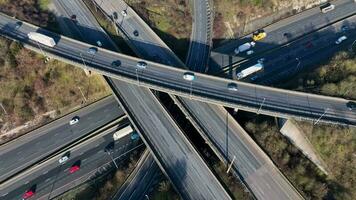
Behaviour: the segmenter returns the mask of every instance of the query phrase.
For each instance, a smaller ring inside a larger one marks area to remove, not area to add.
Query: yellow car
[[[265,38],[267,35],[265,31],[263,30],[257,30],[259,31],[255,31],[253,34],[252,39],[255,41],[261,40]]]

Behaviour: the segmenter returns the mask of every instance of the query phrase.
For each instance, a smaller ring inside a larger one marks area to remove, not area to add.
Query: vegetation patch
[[[338,199],[342,200],[347,199],[356,199],[356,167],[355,169],[356,164],[355,160],[356,154],[356,129],[354,128],[332,125],[326,125],[324,124],[316,126],[308,122],[297,122],[298,125],[303,131],[326,163],[329,171],[328,190],[327,197],[330,199]]]
[[[51,111],[55,111],[56,116],[70,112],[75,107],[81,106],[90,103],[110,94],[111,91],[103,78],[99,75],[86,76],[83,70],[73,66],[52,59],[49,63],[45,64],[43,56],[23,48],[19,43],[2,38],[0,38],[0,102],[2,106],[0,109],[0,131],[4,134],[9,130],[23,124],[28,121],[35,120]],[[1,139],[6,140],[16,136],[4,135]],[[46,121],[46,117],[38,121],[38,125]]]
[[[327,178],[320,170],[295,147],[279,132],[279,128],[276,126],[275,121],[272,117],[262,116],[258,116],[256,117],[251,115],[249,120],[245,124],[246,131],[250,133],[253,138],[270,157],[273,161],[289,180],[301,193],[307,199],[323,199],[329,197],[336,197],[333,188],[335,184],[329,180]]]
[[[185,0],[147,0],[143,1],[135,0],[126,1],[138,14],[149,26],[153,28],[158,35],[177,55],[177,56],[185,61],[186,53],[188,51],[191,32],[192,20],[190,12],[190,6],[189,1]]]
[[[308,71],[300,74],[291,80],[284,84],[280,86],[285,88],[313,93],[346,98],[351,99],[356,99],[356,57],[354,53],[348,52],[340,52],[334,56],[331,61],[312,71]]]

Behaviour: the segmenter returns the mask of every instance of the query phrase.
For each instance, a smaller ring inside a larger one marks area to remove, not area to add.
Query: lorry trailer
[[[248,76],[254,73],[263,69],[263,65],[262,63],[258,63],[254,65],[241,71],[242,72],[237,73],[237,77],[239,80]]]
[[[43,34],[35,32],[31,32],[27,34],[29,38],[30,39],[42,44],[50,47],[54,47],[56,44],[56,43],[53,38]]]

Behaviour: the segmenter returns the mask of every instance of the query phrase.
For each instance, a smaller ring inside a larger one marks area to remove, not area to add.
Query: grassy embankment
[[[251,119],[245,124],[247,132],[250,132],[263,149],[264,149],[298,189],[307,197],[313,199],[356,199],[356,193],[354,189],[356,186],[355,150],[356,152],[356,129],[354,128],[331,125],[320,125],[314,126],[309,122],[297,122],[298,126],[302,129],[315,148],[327,165],[329,176],[324,175],[307,159],[281,135],[272,118],[263,116]],[[355,54],[351,52],[340,52],[334,56],[331,60],[314,70],[302,73],[282,86],[285,88],[326,95],[355,99],[356,95],[355,91],[356,87],[356,63]]]
[[[143,1],[135,0],[129,0],[125,2],[127,2],[138,14],[158,35],[168,46],[173,51],[174,51],[181,60],[184,61],[189,47],[190,36],[191,32],[192,18],[191,18],[189,1],[171,0],[162,1],[158,0],[147,0]]]
[[[31,127],[38,126],[46,122],[48,118],[41,115],[52,111],[52,117],[57,117],[73,110],[74,109],[94,101],[108,95],[111,91],[103,79],[98,75],[87,77],[82,70],[73,66],[54,60],[46,64],[43,61],[43,56],[25,49],[19,44],[0,37],[0,89],[0,101],[7,113],[0,108],[0,128],[3,134],[13,128],[24,124],[24,123],[32,120]],[[1,3],[0,11],[23,20],[55,30],[57,26],[53,14],[45,9],[49,1],[22,0],[18,1],[3,1]],[[24,132],[25,129],[14,134],[0,137],[2,141],[11,139]]]

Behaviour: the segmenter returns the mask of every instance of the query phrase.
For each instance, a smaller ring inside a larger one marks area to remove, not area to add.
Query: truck
[[[237,77],[239,80],[252,74],[263,69],[263,65],[262,63],[258,63],[256,64],[241,71],[242,72],[237,73]]]
[[[120,129],[113,134],[113,138],[115,141],[128,135],[129,134],[133,133],[134,131],[130,125],[128,125]]]
[[[241,52],[242,52],[246,51],[255,46],[256,43],[252,41],[253,42],[248,42],[241,45],[234,50],[234,52],[236,55],[240,53]]]
[[[28,39],[30,39],[37,42],[50,47],[54,47],[56,44],[56,43],[53,38],[43,34],[35,32],[31,32],[26,35],[30,38]]]

